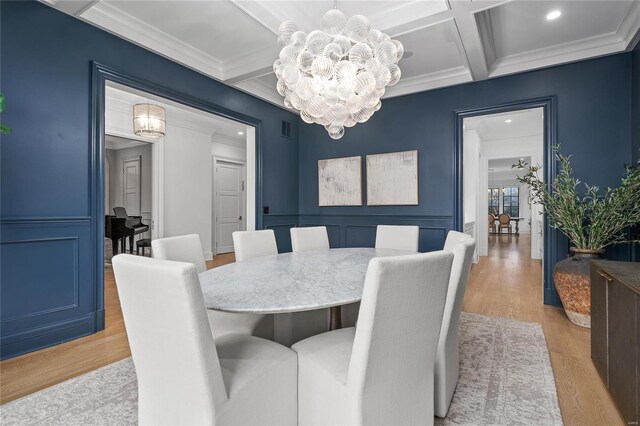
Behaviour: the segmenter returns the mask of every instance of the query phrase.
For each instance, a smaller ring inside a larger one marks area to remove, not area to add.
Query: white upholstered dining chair
[[[153,257],[158,259],[169,260],[191,263],[196,266],[198,273],[204,272],[207,268],[205,259],[199,235],[196,234],[185,235],[152,240],[151,244]]]
[[[459,322],[461,310],[475,248],[475,240],[469,235],[455,231],[450,231],[447,236],[444,247],[444,251],[451,252],[454,256],[443,318],[438,345],[438,350],[436,355],[434,376],[435,382],[435,403],[434,407],[435,413],[438,417],[446,417],[459,377]]]
[[[376,234],[375,248],[381,248],[403,250],[417,252],[419,245],[419,226],[382,225],[377,225]]]
[[[256,425],[297,424],[297,394],[296,387],[297,361],[295,352],[273,342],[247,335],[233,334],[214,339],[206,314],[196,267],[190,263],[166,261],[129,255],[121,255],[113,257],[113,267],[138,383],[138,419],[140,424],[167,425],[188,425],[195,424],[218,425],[247,424]]]
[[[198,234],[185,235],[152,240],[152,254],[155,259],[167,260],[191,263],[195,265],[199,274],[207,269],[200,239]],[[273,339],[273,325],[263,324],[264,315],[224,312],[207,309],[207,313],[216,337],[233,333],[253,334],[269,339]]]
[[[301,425],[349,424],[353,425],[404,424],[433,424],[433,369],[453,255],[446,252],[424,253],[371,259],[366,277],[357,328],[345,328],[313,336],[292,346],[298,354],[298,418]]]
[[[235,258],[236,262],[241,262],[261,257],[277,255],[278,251],[274,231],[270,229],[268,230],[246,231],[236,231],[232,233]],[[212,315],[220,321],[233,320],[235,316],[236,329],[241,324],[248,328],[252,335],[273,340],[274,336],[274,319],[273,315],[226,313],[214,313]],[[233,329],[233,326],[229,327],[227,325],[226,329]]]
[[[329,309],[319,309],[304,312],[300,312],[276,314],[274,317],[274,340],[284,345],[289,346],[296,342],[308,337],[324,332],[328,330],[329,314]],[[327,250],[330,249],[326,227],[322,226],[316,227],[303,227],[299,228],[295,227],[290,229],[292,248],[292,252],[301,252]]]
[[[326,226],[318,226],[316,227],[295,227],[290,229],[292,248],[293,252],[315,251],[324,250],[329,250],[330,248]]]
[[[236,231],[232,233],[232,236],[236,261],[244,261],[259,257],[277,255],[278,251],[274,231],[270,229],[269,230],[247,231]]]
[[[419,242],[419,226],[382,225],[377,225],[376,232],[375,248],[386,249],[392,249],[409,251],[414,252],[418,252]],[[360,303],[353,303],[342,306],[341,310],[342,322],[343,326],[356,326]]]

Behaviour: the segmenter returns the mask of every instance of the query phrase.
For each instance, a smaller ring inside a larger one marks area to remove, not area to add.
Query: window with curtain
[[[503,199],[503,212],[507,214],[512,217],[519,217],[519,187],[504,187],[502,195]]]
[[[489,188],[488,193],[488,213],[498,217],[499,214],[499,205],[500,201],[499,194],[499,188]]]

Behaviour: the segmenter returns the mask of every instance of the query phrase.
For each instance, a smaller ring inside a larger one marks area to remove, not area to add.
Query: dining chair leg
[[[334,330],[342,328],[341,310],[341,306],[335,306],[330,308],[330,330]]]

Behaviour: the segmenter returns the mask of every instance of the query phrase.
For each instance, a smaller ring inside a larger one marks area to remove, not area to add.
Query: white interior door
[[[123,161],[123,205],[130,216],[140,215],[141,204],[141,191],[140,158],[131,159]]]
[[[232,238],[232,232],[243,230],[243,194],[244,190],[243,186],[243,165],[239,164],[222,162],[217,162],[216,167],[216,230],[215,234],[216,238],[216,254],[232,252],[234,250]]]

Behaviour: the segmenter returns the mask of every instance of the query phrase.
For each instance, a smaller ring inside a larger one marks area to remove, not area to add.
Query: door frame
[[[551,190],[557,171],[557,161],[553,151],[557,145],[557,95],[548,96],[514,101],[496,105],[460,109],[454,111],[454,138],[453,167],[454,187],[453,224],[454,228],[462,233],[464,229],[463,190],[463,145],[464,131],[463,126],[464,118],[536,108],[542,108],[544,116],[543,127],[543,163],[545,183],[548,189]],[[558,232],[551,228],[545,215],[543,219],[543,280],[542,291],[544,304],[562,306],[553,281],[552,271],[554,263],[558,260]]]
[[[263,229],[263,124],[261,120],[224,107],[140,78],[95,61],[91,61],[91,95],[90,120],[90,191],[91,243],[93,259],[92,266],[94,309],[96,319],[94,332],[105,329],[104,294],[104,238],[105,218],[104,213],[105,113],[105,85],[108,80],[149,93],[213,114],[242,123],[254,129],[255,133],[255,175],[255,229]]]
[[[217,256],[217,234],[216,230],[217,224],[217,197],[216,192],[217,176],[216,167],[218,162],[242,165],[243,182],[245,183],[242,200],[242,207],[243,215],[242,226],[245,230],[248,228],[247,219],[248,200],[251,195],[249,191],[249,187],[247,183],[247,160],[244,160],[231,157],[216,155],[212,155],[212,228],[211,232],[212,250],[213,256]]]

